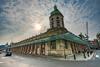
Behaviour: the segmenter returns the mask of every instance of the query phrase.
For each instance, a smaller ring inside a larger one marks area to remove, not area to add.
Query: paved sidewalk
[[[39,55],[20,55],[19,53],[19,56],[23,56],[32,57],[39,57],[52,59],[59,60],[72,61],[87,61],[92,59],[95,58],[96,52],[95,54],[95,50],[91,55],[90,54],[88,58],[87,53],[86,55],[85,53],[86,57],[85,59],[83,53],[81,54],[77,54],[76,56],[76,60],[74,60],[74,56],[66,56],[66,60],[65,57],[59,57],[51,56]],[[15,55],[16,55],[16,54],[15,53]]]
[[[92,59],[95,58],[96,53],[94,51],[88,58],[87,54],[85,59],[83,55],[84,54],[76,55],[76,60],[74,58],[74,56],[70,56],[66,57],[66,60],[63,56],[63,58],[53,58],[52,56],[52,59],[61,60],[71,61],[87,61]]]

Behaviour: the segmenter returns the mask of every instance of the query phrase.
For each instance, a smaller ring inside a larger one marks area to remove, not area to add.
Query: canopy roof
[[[57,40],[65,40],[69,41],[80,44],[81,45],[89,46],[90,43],[88,42],[89,41],[83,40],[79,37],[69,32],[67,33],[58,35],[54,35],[46,38],[40,39],[35,41],[35,43],[46,42]]]
[[[77,44],[82,45],[90,47],[91,45],[87,40],[83,40],[79,37],[69,32],[66,33],[58,35],[55,35],[44,38],[39,39],[29,42],[28,42],[24,44],[20,44],[15,46],[21,46],[27,44],[25,45],[32,44],[44,43],[56,40],[63,40],[70,41],[75,43],[79,43]]]

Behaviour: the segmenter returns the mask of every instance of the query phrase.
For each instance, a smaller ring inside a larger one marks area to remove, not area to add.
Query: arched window
[[[63,48],[68,49],[68,43],[65,39],[65,47]]]
[[[53,21],[53,17],[51,20]]]
[[[60,27],[60,22],[57,22],[57,26]]]
[[[58,19],[59,19],[59,17],[55,18]]]
[[[54,27],[54,23],[52,21],[51,24],[50,24],[52,28]]]

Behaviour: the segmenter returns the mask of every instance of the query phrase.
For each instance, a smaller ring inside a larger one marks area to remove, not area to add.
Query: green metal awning
[[[54,35],[44,38],[43,38],[29,42],[25,43],[27,44],[25,45],[32,44],[44,43],[56,40],[65,40],[70,41],[76,43],[78,43],[80,45],[89,46],[90,48],[91,44],[86,40],[83,40],[79,37],[69,32],[66,33],[58,35]],[[20,45],[22,44],[18,45],[21,46],[26,44],[24,44]]]
[[[44,38],[33,41],[32,43],[43,43],[55,40],[63,40],[61,39],[66,40],[77,43],[81,45],[89,46],[90,44],[88,41],[84,40],[83,40],[79,37],[69,32],[68,33],[57,35],[55,35]]]
[[[33,41],[32,43],[43,43],[52,41],[60,39],[62,39],[56,35],[53,36],[51,36],[44,38]]]
[[[62,34],[61,37],[66,40],[74,42],[82,45],[89,46],[90,43],[86,40],[83,40],[79,37],[69,32],[68,33]]]

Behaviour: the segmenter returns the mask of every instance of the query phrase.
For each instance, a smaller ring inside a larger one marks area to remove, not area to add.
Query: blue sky
[[[64,23],[66,28],[70,31],[77,35],[81,32],[84,34],[86,34],[86,22],[90,23],[89,24],[89,35],[90,39],[94,39],[97,32],[100,32],[100,0],[0,0],[0,43],[3,44],[1,43],[12,42],[10,41],[16,42],[30,37],[37,34],[45,32],[49,27],[49,20],[50,12],[53,11],[53,6],[56,4],[58,8],[64,16]],[[39,30],[37,30],[38,23],[41,27],[41,29]]]

